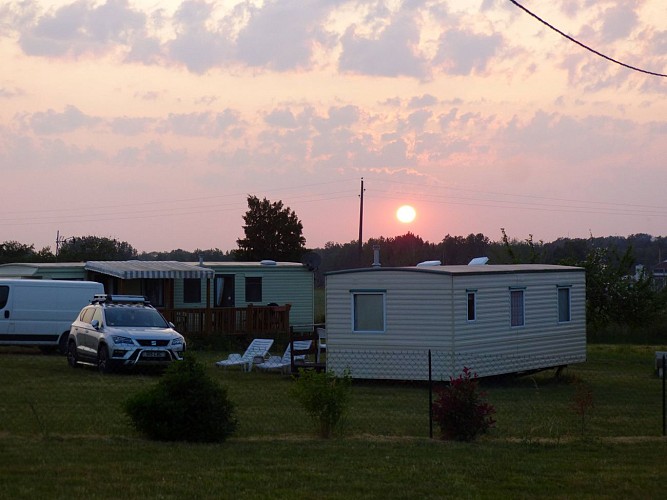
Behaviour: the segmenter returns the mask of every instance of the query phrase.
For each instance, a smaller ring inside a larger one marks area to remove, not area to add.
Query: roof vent
[[[439,266],[441,265],[441,261],[437,260],[433,260],[429,261],[424,261],[417,264],[417,267],[424,267],[435,266]]]
[[[373,247],[374,255],[374,259],[372,265],[373,268],[377,268],[381,267],[380,258],[380,246],[378,245],[374,245]]]
[[[489,257],[476,257],[478,258],[473,258],[468,264],[469,266],[478,265],[485,265],[489,261]]]
[[[261,262],[260,260],[260,265],[269,266],[274,266],[277,264],[276,261],[272,260],[262,260]]]

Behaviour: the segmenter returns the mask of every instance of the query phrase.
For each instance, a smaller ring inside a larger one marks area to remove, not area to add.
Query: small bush
[[[438,398],[433,404],[433,418],[440,428],[442,439],[464,441],[474,441],[478,435],[485,433],[496,423],[492,416],[495,412],[495,408],[484,400],[486,395],[478,390],[478,383],[476,373],[473,377],[468,367],[464,367],[463,372],[458,378],[450,380],[450,384],[444,388],[438,391]]]
[[[191,353],[186,353],[184,361],[172,363],[158,383],[149,389],[133,396],[125,402],[124,409],[131,419],[136,429],[151,439],[163,441],[222,442],[236,430],[235,406],[229,401],[226,390],[207,375],[204,366],[197,362]]]
[[[350,397],[351,379],[349,372],[345,372],[342,377],[337,377],[333,372],[317,372],[313,370],[299,369],[299,374],[291,390],[291,395],[298,401],[309,416],[315,421],[319,428],[319,435],[324,438],[329,438],[339,426],[349,406]]]

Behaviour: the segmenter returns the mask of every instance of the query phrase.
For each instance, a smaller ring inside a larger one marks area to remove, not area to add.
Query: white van
[[[16,279],[0,279],[0,345],[12,345],[35,346],[45,349],[58,347],[61,353],[65,353],[71,324],[76,319],[82,308],[89,304],[95,295],[105,293],[102,283],[86,281],[42,280]]]

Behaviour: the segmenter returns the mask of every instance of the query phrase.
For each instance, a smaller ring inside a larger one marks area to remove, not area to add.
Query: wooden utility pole
[[[362,247],[363,241],[362,237],[363,231],[363,208],[364,186],[364,181],[362,176],[361,180],[360,199],[360,206],[359,227],[358,250],[358,254],[359,266],[362,262]]]

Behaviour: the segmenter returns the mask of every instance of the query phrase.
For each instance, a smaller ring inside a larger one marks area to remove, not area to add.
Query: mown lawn
[[[661,381],[652,373],[654,347],[593,345],[589,349],[589,362],[569,368],[559,381],[549,372],[527,377],[486,381],[482,386],[497,409],[495,430],[475,443],[456,443],[429,439],[428,388],[419,384],[354,384],[351,410],[341,436],[327,441],[316,438],[313,427],[289,396],[290,378],[282,375],[217,369],[213,364],[221,353],[201,352],[196,355],[210,370],[210,375],[225,386],[238,411],[239,426],[235,436],[222,445],[148,442],[136,433],[122,410],[122,402],[130,395],[157,382],[159,375],[138,373],[103,376],[92,369],[70,369],[62,357],[41,355],[30,350],[0,349],[0,498],[111,498],[143,496],[153,498],[534,498],[653,498],[663,495],[667,441],[662,435]],[[594,404],[583,420],[571,407],[578,382],[592,390]]]

